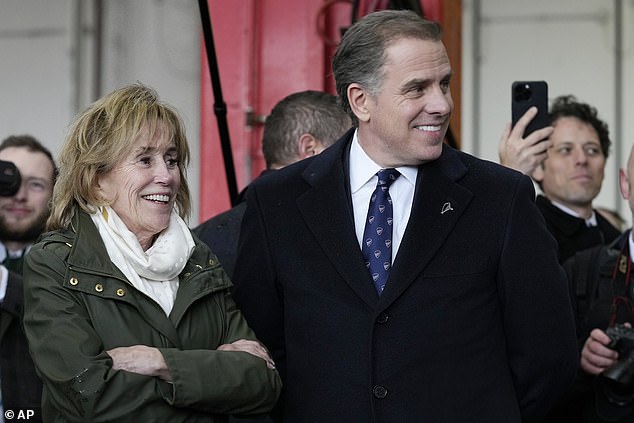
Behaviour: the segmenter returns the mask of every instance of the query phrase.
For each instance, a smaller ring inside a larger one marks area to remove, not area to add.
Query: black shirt
[[[611,242],[619,236],[621,232],[611,224],[596,211],[597,226],[587,226],[584,219],[570,215],[551,203],[549,199],[542,195],[538,195],[536,199],[536,203],[546,221],[547,227],[558,243],[559,253],[559,260],[561,264],[577,252],[586,249],[599,245],[607,244]]]

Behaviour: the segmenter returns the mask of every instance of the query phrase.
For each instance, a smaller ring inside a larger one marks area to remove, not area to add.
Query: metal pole
[[[199,6],[205,46],[214,97],[214,112],[216,116],[223,156],[230,200],[232,206],[236,205],[238,193],[233,158],[228,128],[226,116],[227,112],[226,104],[223,99],[218,68],[210,16],[207,0],[199,0]]]

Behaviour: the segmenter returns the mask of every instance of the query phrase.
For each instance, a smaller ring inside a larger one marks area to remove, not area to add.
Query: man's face
[[[554,121],[554,130],[550,138],[552,145],[548,152],[548,157],[540,168],[536,169],[534,176],[537,181],[541,181],[542,189],[549,199],[560,203],[576,211],[590,208],[594,199],[599,193],[604,176],[606,158],[602,151],[598,134],[592,126],[573,117],[564,117]]]
[[[0,240],[7,241],[33,242],[42,231],[49,214],[49,202],[52,196],[53,184],[53,165],[45,153],[29,151],[26,147],[9,147],[0,151],[0,160],[10,161],[14,163],[20,172],[22,180],[19,191],[12,197],[0,197]]]
[[[366,92],[364,105],[367,113],[359,115],[359,142],[370,157],[383,167],[394,167],[404,165],[417,165],[439,157],[453,107],[449,86],[451,71],[449,60],[442,42],[407,38],[395,42],[386,49],[387,61],[383,68],[383,82],[376,97]]]

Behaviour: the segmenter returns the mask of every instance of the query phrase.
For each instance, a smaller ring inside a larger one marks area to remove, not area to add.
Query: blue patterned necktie
[[[393,216],[392,201],[388,191],[390,186],[401,174],[395,169],[389,168],[377,171],[378,181],[376,188],[371,197],[363,236],[362,253],[378,294],[381,295],[387,281],[392,259],[392,228]]]

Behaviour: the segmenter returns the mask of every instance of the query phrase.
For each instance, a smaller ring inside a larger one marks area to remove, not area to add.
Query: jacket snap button
[[[380,324],[384,324],[388,322],[389,318],[389,316],[385,313],[380,313],[382,314],[378,316],[377,321]]]
[[[72,277],[69,282],[71,285],[75,286],[79,283],[77,279],[78,278]]]
[[[387,388],[381,385],[376,385],[375,387],[374,385],[373,392],[374,396],[379,399],[384,399],[387,395]]]
[[[103,292],[103,285],[101,284],[96,284],[95,287],[95,291],[99,292]]]
[[[125,290],[121,288],[120,288],[116,290],[116,295],[122,297],[125,295]]]

